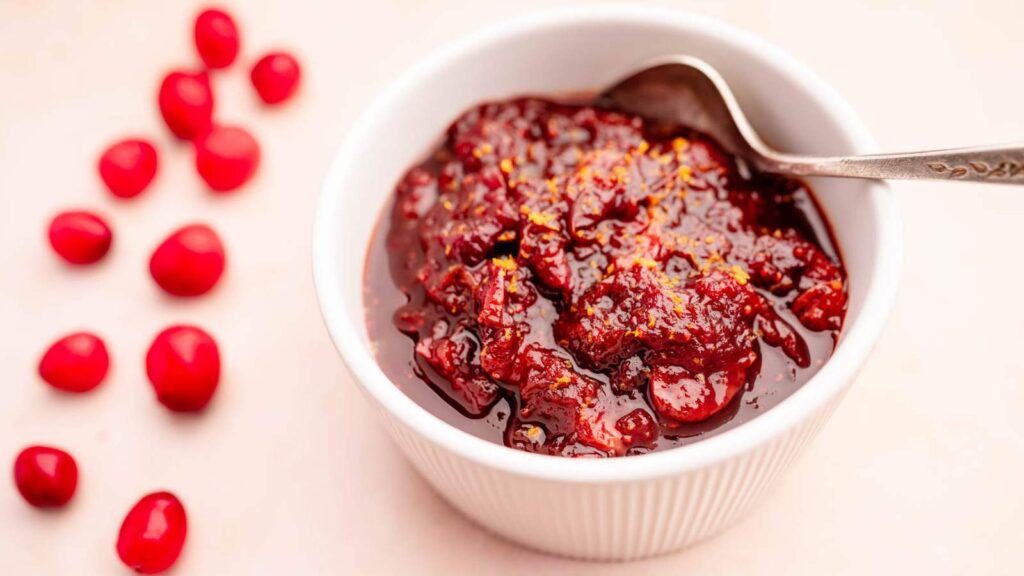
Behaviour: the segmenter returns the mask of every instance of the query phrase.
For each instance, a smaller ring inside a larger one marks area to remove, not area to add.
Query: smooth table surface
[[[252,128],[263,146],[264,163],[255,182],[233,196],[213,196],[200,185],[188,147],[172,141],[158,119],[154,93],[163,70],[196,61],[190,42],[192,2],[14,1],[0,5],[0,440],[0,574],[126,574],[113,552],[117,529],[130,504],[147,492],[167,488],[181,496],[190,514],[189,541],[174,574],[711,574],[1018,573],[1024,561],[1024,290],[1024,189],[990,185],[894,184],[904,212],[906,251],[900,298],[884,337],[834,418],[765,502],[726,533],[682,553],[631,564],[590,564],[549,557],[516,547],[485,533],[440,500],[403,460],[342,368],[319,317],[311,280],[310,229],[322,177],[347,128],[382,86],[433,49],[464,33],[555,2],[528,0],[514,3],[399,0],[367,2],[233,2],[244,38],[242,62],[215,79],[220,119]],[[1024,132],[1021,25],[1024,4],[992,0],[972,3],[920,0],[899,3],[725,2],[663,2],[723,18],[782,46],[835,85],[861,115],[885,151],[1018,141]],[[211,409],[196,418],[172,415],[156,403],[145,376],[142,357],[153,336],[166,324],[196,322],[219,338],[226,370]],[[228,244],[229,272],[212,295],[195,301],[173,301],[159,293],[145,270],[149,252],[168,231],[192,220],[213,223]],[[53,338],[84,327],[104,335],[115,363],[110,379],[92,394],[72,398],[51,392],[35,375],[37,359]],[[51,514],[29,508],[17,495],[8,471],[18,450],[32,442],[61,445],[78,457],[80,490],[69,508]],[[72,270],[58,263],[43,239],[48,218],[60,208],[93,207],[110,217],[116,234],[114,251],[97,268]],[[137,202],[118,202],[103,192],[94,167],[99,151],[114,139],[134,132],[156,138],[162,155],[158,180]],[[299,54],[307,73],[300,97],[278,110],[259,107],[248,85],[247,67],[263,49],[290,47]]]

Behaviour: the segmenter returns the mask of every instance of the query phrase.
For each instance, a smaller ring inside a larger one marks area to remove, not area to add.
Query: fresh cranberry
[[[240,127],[214,127],[208,134],[196,140],[196,167],[199,174],[211,189],[218,192],[232,191],[247,182],[257,170],[260,160],[260,149],[258,143],[249,132]]]
[[[173,71],[164,77],[159,90],[158,102],[161,113],[170,130],[179,138],[193,140],[211,130],[214,105],[213,95],[208,76],[205,72],[196,74],[179,71]]]
[[[195,21],[194,32],[195,43],[199,54],[206,66],[214,69],[228,67],[235,59],[239,50],[239,34],[236,24],[229,14],[217,9],[207,9],[200,13]]]
[[[180,228],[163,241],[154,252],[150,261],[150,272],[157,284],[168,293],[176,296],[189,297],[201,295],[212,289],[222,275],[225,265],[225,252],[222,242],[214,230],[204,224],[192,224]]]
[[[150,142],[140,139],[125,139],[111,145],[102,154],[99,161],[99,173],[111,193],[120,198],[130,198],[136,196],[146,189],[155,176],[158,164],[157,151]]]
[[[160,402],[173,411],[180,412],[198,411],[207,405],[216,390],[220,374],[220,359],[217,344],[209,334],[195,326],[180,325],[168,328],[159,334],[149,348],[146,358],[146,371]]]
[[[48,234],[50,243],[56,253],[69,263],[79,265],[95,263],[106,255],[112,245],[112,231],[101,217],[92,212],[75,210],[59,213],[50,223]]]
[[[71,455],[61,449],[45,446],[31,446],[21,451],[15,460],[14,469],[14,478],[18,490],[26,501],[33,506],[43,508],[63,506],[69,502],[76,490],[78,475],[77,465]]]
[[[157,492],[146,495],[133,506],[126,516],[121,526],[116,545],[118,556],[125,565],[141,574],[156,574],[169,569],[177,560],[185,543],[187,532],[187,519],[185,510],[179,499],[169,492]]]
[[[298,62],[292,55],[282,52],[273,52],[264,56],[256,62],[251,71],[250,76],[253,85],[261,99],[268,104],[278,104],[290,98],[297,89],[301,75],[301,70]]]
[[[102,383],[108,372],[110,362],[108,352],[104,343],[98,336],[84,331],[63,337],[51,345],[41,359],[38,370],[42,379],[55,388],[65,391],[79,393],[90,391]]]

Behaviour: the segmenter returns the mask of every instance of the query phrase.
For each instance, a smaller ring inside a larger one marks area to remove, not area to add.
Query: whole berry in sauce
[[[66,452],[57,448],[37,445],[26,448],[20,452],[16,458],[13,471],[16,487],[24,499],[34,507],[43,508],[61,507],[68,503],[74,495],[77,486],[78,470],[76,463],[72,456]]]
[[[191,224],[176,230],[159,245],[151,257],[149,266],[152,277],[163,290],[172,295],[184,297],[200,296],[211,290],[223,274],[225,263],[225,250],[219,237],[213,229],[203,224]]]
[[[259,144],[249,132],[239,127],[223,126],[214,128],[195,142],[196,155],[195,159],[197,172],[212,190],[218,192],[228,192],[236,189],[248,181],[255,174],[260,162],[260,151]]]
[[[250,72],[251,81],[260,98],[267,104],[278,104],[290,98],[298,88],[301,75],[301,69],[297,60],[290,54],[283,52],[273,52],[264,56],[257,61]]]
[[[194,27],[194,38],[197,50],[201,58],[207,67],[214,69],[224,68],[230,65],[236,58],[239,51],[239,34],[237,26],[231,16],[219,9],[207,9],[200,13],[196,19]]]
[[[40,377],[51,386],[63,391],[77,393],[89,392],[103,382],[108,372],[110,361],[107,349],[102,339],[92,333],[78,332],[63,337],[52,344],[44,354],[39,363],[38,370]]]
[[[92,212],[81,210],[76,210],[58,213],[49,224],[48,234],[49,242],[56,253],[67,262],[76,265],[92,264],[103,258],[111,247],[113,236],[110,227],[100,216]]]
[[[178,412],[192,412],[200,410],[208,404],[217,388],[220,374],[220,359],[218,347],[214,339],[202,329],[194,326],[178,325],[165,329],[155,338],[146,355],[146,372],[159,401],[170,410]]]
[[[187,517],[184,507],[176,496],[168,492],[155,492],[145,496],[134,505],[123,520],[116,543],[116,551],[123,564],[140,574],[154,574],[162,572],[172,567],[179,557],[185,543],[187,532]]]
[[[623,435],[624,441],[628,444],[632,445],[637,444],[647,444],[657,440],[659,429],[653,417],[649,412],[641,408],[637,408],[624,416],[618,419],[616,423],[616,427]]]
[[[172,71],[165,76],[159,88],[158,101],[161,114],[168,127],[177,137],[187,140],[193,140],[211,130],[214,105],[214,98],[207,73],[192,73],[180,71]]]
[[[101,155],[98,166],[100,176],[112,194],[121,198],[132,198],[143,192],[152,181],[156,173],[158,165],[157,151],[151,143],[142,139],[125,139],[110,145]]]

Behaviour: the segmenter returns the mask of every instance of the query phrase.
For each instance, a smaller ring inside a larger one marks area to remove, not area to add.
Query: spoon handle
[[[1024,145],[965,148],[897,154],[883,154],[841,157],[809,157],[778,153],[765,156],[766,164],[762,168],[769,171],[804,176],[831,176],[878,179],[927,179],[982,182],[1009,184],[1024,184]]]

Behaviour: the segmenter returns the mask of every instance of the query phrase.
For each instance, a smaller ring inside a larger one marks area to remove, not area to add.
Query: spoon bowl
[[[911,153],[824,157],[794,155],[780,152],[764,143],[746,117],[726,81],[716,69],[701,59],[685,55],[674,55],[655,59],[645,68],[623,79],[602,93],[602,100],[615,108],[657,120],[677,123],[694,128],[713,137],[729,152],[743,158],[762,171],[798,176],[825,176],[882,179],[932,179],[1024,184],[1024,145],[1013,145],[964,148]]]
[[[650,63],[648,67],[622,80],[601,94],[600,100],[613,107],[651,119],[681,124],[712,136],[731,154],[742,156],[760,168],[767,169],[762,163],[764,157],[773,152],[765,145],[747,119],[726,82],[713,67],[698,58],[680,55],[661,58]]]

